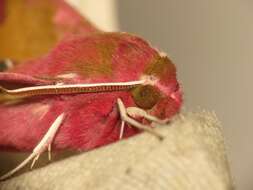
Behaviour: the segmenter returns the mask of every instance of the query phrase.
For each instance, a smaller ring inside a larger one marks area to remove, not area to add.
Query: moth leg
[[[170,119],[166,119],[162,120],[154,116],[149,114],[144,110],[140,108],[136,107],[130,107],[126,108],[126,111],[129,116],[134,117],[143,117],[148,120],[158,124],[166,124],[169,120]]]
[[[40,155],[39,153],[34,159],[33,157],[32,165],[31,163],[30,169],[32,169],[38,159],[39,159]]]
[[[51,161],[51,142],[48,146],[48,160]]]
[[[120,114],[122,121],[123,121],[139,129],[141,129],[145,131],[150,133],[155,136],[161,140],[163,139],[163,136],[155,131],[153,129],[146,125],[144,125],[133,119],[127,115],[127,112],[125,107],[121,99],[119,98],[118,97],[117,102]]]
[[[119,139],[122,139],[123,137],[123,135],[125,127],[125,121],[122,120],[121,123],[120,132]]]
[[[39,153],[33,160],[31,165],[30,168],[31,169],[32,169],[38,159],[39,159],[40,155]],[[51,161],[51,144],[52,143],[48,144],[48,149],[47,147],[48,151],[48,160]]]
[[[33,150],[33,152],[22,162],[15,168],[10,171],[4,175],[0,177],[0,180],[4,180],[8,178],[14,174],[25,166],[32,160],[33,160],[33,162],[31,166],[32,167],[41,154],[49,147],[52,142],[55,136],[65,117],[65,116],[64,112],[57,117],[47,132],[41,140]]]
[[[32,169],[36,162],[39,158],[41,153],[39,154],[34,158],[30,167],[30,169]],[[48,151],[48,160],[51,161],[51,144],[52,143],[48,144],[48,149],[47,147]]]

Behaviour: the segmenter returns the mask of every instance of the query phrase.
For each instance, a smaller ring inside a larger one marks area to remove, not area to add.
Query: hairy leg
[[[150,133],[155,136],[159,139],[162,140],[163,138],[163,136],[155,131],[150,126],[144,125],[128,116],[127,111],[127,110],[124,105],[121,99],[118,98],[117,101],[118,106],[122,122],[125,122],[136,128],[141,129],[149,133]],[[123,125],[122,123],[121,128],[124,128],[124,124]],[[123,131],[123,129],[120,130]]]
[[[51,144],[55,136],[65,117],[65,116],[64,112],[57,117],[47,132],[38,144],[33,150],[32,154],[28,157],[21,163],[16,167],[4,175],[0,177],[0,180],[4,180],[8,178],[14,174],[25,166],[32,160],[33,160],[31,167],[32,168],[35,163],[38,159],[41,154],[47,149],[48,149],[49,153],[49,158],[51,158],[51,152],[50,154],[51,148]]]

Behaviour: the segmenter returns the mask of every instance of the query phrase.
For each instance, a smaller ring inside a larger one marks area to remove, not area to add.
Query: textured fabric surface
[[[178,116],[167,126],[159,127],[157,130],[166,137],[162,142],[153,136],[147,133],[143,133],[134,137],[76,156],[50,164],[40,169],[34,170],[0,183],[0,190],[10,190],[21,189],[26,190],[35,189],[51,189],[55,190],[74,189],[148,189],[167,189],[189,189],[214,190],[233,189],[233,185],[226,156],[224,142],[220,125],[216,118],[212,113],[204,112],[199,113],[190,113]]]

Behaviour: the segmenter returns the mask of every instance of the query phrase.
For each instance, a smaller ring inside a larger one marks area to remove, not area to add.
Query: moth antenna
[[[9,105],[11,105],[19,103],[23,101],[24,99],[22,97],[14,96],[8,94],[8,90],[1,86],[0,87],[0,104]]]
[[[0,103],[4,103],[4,102],[8,101],[8,98],[10,97],[8,97],[6,89],[1,86],[0,87]]]
[[[5,93],[7,93],[7,89],[3,88],[5,87],[0,86],[0,94]]]
[[[137,86],[145,83],[145,80],[137,80],[139,81],[119,82],[98,83],[84,84],[73,84],[49,85],[37,86],[27,87],[9,90],[2,87],[1,92],[6,94],[10,96],[19,97],[27,97],[41,95],[49,95],[68,94],[89,93],[109,92],[118,91],[126,91],[131,89]]]

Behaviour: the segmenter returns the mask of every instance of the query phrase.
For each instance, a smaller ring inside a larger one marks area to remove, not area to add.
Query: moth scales
[[[45,86],[29,87],[11,90],[6,89],[0,86],[0,89],[7,95],[12,96],[16,98],[23,98],[33,96],[45,95],[54,94],[64,94],[85,93],[89,93],[110,92],[115,91],[128,90],[133,88],[139,85],[147,85],[151,82],[147,80],[140,80],[138,81],[123,82],[113,83],[103,83],[91,84],[59,85],[49,85]],[[12,176],[18,171],[24,167],[32,160],[31,169],[39,157],[47,148],[50,161],[51,159],[51,144],[59,128],[65,117],[65,113],[61,113],[55,120],[47,132],[41,140],[33,150],[31,155],[16,167],[4,175],[0,177],[0,180],[4,180]],[[155,117],[148,114],[142,109],[134,107],[130,107],[126,109],[121,99],[118,97],[117,102],[118,106],[121,117],[121,132],[119,138],[120,139],[122,138],[125,125],[125,123],[129,123],[132,126],[150,133],[157,137],[158,139],[162,140],[163,136],[152,129],[148,126],[142,124],[130,117],[141,116],[151,121],[162,124],[166,123],[167,120],[161,120]]]
[[[147,125],[149,121],[164,124],[179,111],[182,102],[180,86],[176,79],[176,71],[174,66],[167,56],[160,54],[141,39],[132,35],[119,33],[102,33],[83,38],[74,39],[60,44],[45,58],[32,64],[25,64],[12,70],[13,74],[0,73],[0,79],[4,80],[8,76],[7,83],[10,79],[16,83],[22,80],[26,83],[25,87],[8,89],[8,86],[2,86],[1,93],[4,101],[19,99],[21,103],[7,106],[0,104],[0,119],[2,123],[0,130],[4,138],[0,139],[0,147],[13,147],[18,150],[32,150],[37,152],[39,141],[46,142],[43,147],[51,147],[57,149],[89,150],[115,141],[121,138],[131,136],[139,131],[129,127],[123,127],[126,125],[144,129],[160,138],[163,138]],[[63,113],[62,122],[58,122],[58,129],[56,135],[46,135],[54,124]],[[48,84],[42,79],[44,75],[62,78],[55,85],[49,80]],[[49,137],[54,140],[50,143],[43,137]],[[11,131],[15,131],[16,136],[13,140]],[[29,160],[37,159],[38,154]],[[19,76],[18,80],[14,79]],[[31,85],[27,85],[30,81]]]

